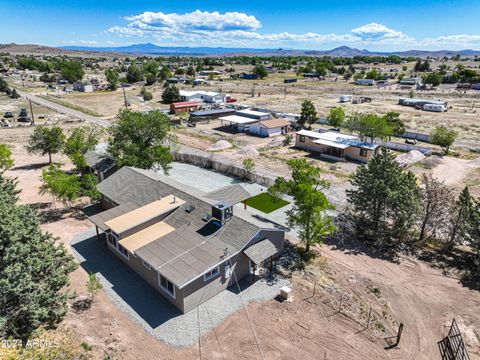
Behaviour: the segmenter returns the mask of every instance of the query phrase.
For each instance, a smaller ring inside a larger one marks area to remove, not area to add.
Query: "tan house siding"
[[[377,153],[380,148],[378,148],[375,150],[369,149],[365,149],[366,151],[366,156],[362,156],[360,155],[361,151],[361,148],[355,147],[350,147],[346,149],[344,153],[345,157],[351,160],[362,162],[367,162]]]

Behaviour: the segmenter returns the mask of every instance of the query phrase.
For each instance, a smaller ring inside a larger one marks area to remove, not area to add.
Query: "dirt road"
[[[39,97],[33,94],[29,93],[19,90],[16,91],[23,97],[37,104],[58,112],[63,114],[67,114],[78,118],[98,125],[107,128],[111,125],[111,122],[102,118],[93,116],[64,106],[45,99]]]

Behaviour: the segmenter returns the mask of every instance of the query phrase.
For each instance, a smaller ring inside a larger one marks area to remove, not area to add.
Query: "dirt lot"
[[[328,279],[327,283],[356,296],[380,313],[385,310],[385,319],[381,326],[391,333],[401,321],[405,326],[402,340],[399,349],[384,350],[385,342],[375,329],[365,330],[363,326],[338,313],[325,303],[329,287],[320,287],[313,299],[310,286],[294,281],[294,301],[290,303],[271,302],[249,304],[246,311],[239,311],[206,336],[196,345],[186,349],[173,349],[153,339],[112,303],[106,293],[100,292],[92,309],[80,314],[70,311],[56,333],[71,332],[79,343],[84,342],[92,346],[91,350],[83,350],[87,358],[102,359],[108,354],[117,359],[231,359],[261,359],[269,359],[438,359],[437,343],[446,332],[445,325],[454,317],[459,321],[473,359],[480,359],[480,310],[479,293],[459,284],[458,280],[444,276],[424,263],[410,258],[402,259],[399,264],[380,259],[357,244],[329,244],[321,249],[325,264],[319,278]],[[31,129],[0,129],[0,142],[13,146],[16,166],[7,174],[18,178],[22,190],[21,202],[35,204],[44,203],[43,212],[47,219],[42,226],[44,230],[54,233],[67,247],[74,235],[89,228],[90,224],[77,212],[63,212],[59,205],[52,205],[49,196],[38,196],[41,168],[47,158],[26,155],[23,148]],[[80,267],[72,274],[69,288],[79,295],[86,295],[85,286],[87,275]],[[67,159],[56,154],[53,160],[67,163]],[[252,321],[253,331],[248,319]]]

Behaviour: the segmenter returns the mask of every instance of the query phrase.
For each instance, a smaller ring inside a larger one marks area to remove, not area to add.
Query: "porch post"
[[[95,226],[96,232],[97,241],[98,240],[100,240],[99,235],[99,230],[97,225]]]
[[[273,256],[271,256],[270,259],[270,273],[273,273]]]
[[[255,282],[255,278],[256,264],[252,262],[253,263],[252,276],[252,283]]]

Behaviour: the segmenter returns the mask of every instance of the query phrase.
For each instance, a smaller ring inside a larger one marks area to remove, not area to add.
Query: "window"
[[[149,270],[151,270],[151,266],[146,262],[144,261],[142,262],[144,267],[145,267]]]
[[[116,248],[118,248],[118,236],[116,234],[109,231],[106,235],[107,236],[107,240],[110,245]]]
[[[215,277],[219,274],[219,267],[217,267],[207,272],[204,276],[204,281],[207,281]]]
[[[129,259],[129,254],[128,250],[127,250],[121,245],[117,243],[117,247],[119,252],[127,259]]]
[[[159,284],[161,288],[174,298],[175,298],[175,291],[173,283],[170,282],[170,281],[160,274],[159,275]]]
[[[361,148],[360,151],[360,156],[363,157],[367,157],[368,152],[367,149],[365,149]]]
[[[304,143],[305,141],[305,136],[304,135],[300,135],[299,138],[299,142]]]

